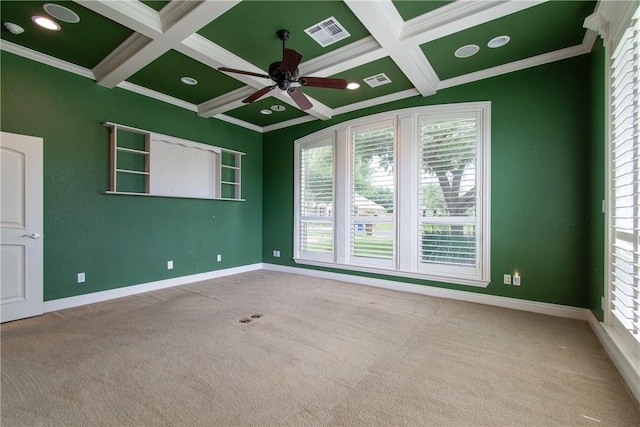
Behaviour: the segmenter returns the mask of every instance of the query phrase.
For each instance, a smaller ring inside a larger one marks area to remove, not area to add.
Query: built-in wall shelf
[[[242,201],[241,188],[241,160],[245,153],[170,136],[105,121],[104,126],[111,127],[111,146],[110,189],[104,194],[113,194]]]

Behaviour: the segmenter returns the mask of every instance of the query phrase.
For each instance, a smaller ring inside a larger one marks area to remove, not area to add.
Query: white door
[[[43,140],[40,138],[2,132],[0,137],[0,300],[1,322],[39,315],[43,313],[43,166]]]

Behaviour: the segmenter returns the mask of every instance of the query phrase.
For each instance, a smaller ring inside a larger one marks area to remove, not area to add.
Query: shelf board
[[[142,175],[149,175],[149,172],[144,171],[140,171],[121,169],[116,169],[116,172],[123,173],[135,174]]]
[[[114,195],[137,196],[153,197],[176,198],[188,199],[209,200],[235,201],[242,202],[246,201],[246,199],[234,198],[218,198],[196,197],[180,196],[170,195],[156,194],[142,193],[132,192],[110,191],[104,191],[103,194]]]
[[[147,151],[140,150],[127,148],[123,147],[116,147],[116,150],[119,151],[126,152],[143,155],[148,155],[151,154]]]

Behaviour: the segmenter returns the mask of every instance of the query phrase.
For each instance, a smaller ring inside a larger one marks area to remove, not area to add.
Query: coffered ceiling
[[[224,120],[263,132],[313,120],[326,120],[336,115],[395,100],[416,96],[429,96],[445,88],[587,53],[595,42],[595,34],[583,27],[584,19],[594,11],[596,3],[591,1],[410,1],[406,0],[256,1],[177,1],[96,0],[60,1],[4,1],[0,2],[1,20],[21,27],[25,32],[14,34],[2,26],[0,48],[93,79],[101,86],[123,88],[189,109],[202,116]],[[243,104],[242,99],[274,82],[264,78],[218,71],[219,66],[266,74],[270,64],[282,58],[282,43],[275,33],[282,28],[291,33],[285,47],[301,52],[300,76],[335,77],[361,84],[357,90],[342,90],[308,87],[301,88],[314,106],[302,112],[285,91],[273,90],[253,104]],[[342,27],[320,25],[320,34],[338,40],[324,47],[304,31],[330,19]],[[33,16],[49,17],[59,24],[57,32],[41,28],[32,21]],[[364,80],[384,73],[388,82],[371,88]],[[462,49],[476,54],[463,58],[456,57],[455,51],[467,45],[476,45]],[[196,86],[181,83],[183,76],[196,79]],[[492,39],[496,43],[508,41],[503,47],[490,47]],[[273,105],[284,105],[284,111],[273,111]],[[71,23],[75,13],[80,22]]]

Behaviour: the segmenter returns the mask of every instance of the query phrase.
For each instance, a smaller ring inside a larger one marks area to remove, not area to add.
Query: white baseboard
[[[129,286],[77,296],[53,300],[44,302],[44,313],[81,306],[113,299],[147,292],[185,284],[227,276],[262,269],[263,263],[254,264],[185,276]]]
[[[488,305],[560,317],[582,320],[587,320],[591,311],[587,309],[548,303],[523,300],[512,298],[455,290],[398,282],[390,280],[372,278],[346,274],[278,265],[265,263],[262,269],[343,281],[352,283],[425,295]]]
[[[590,312],[588,319],[590,325],[605,350],[625,381],[636,399],[640,402],[640,362],[625,345],[618,335],[614,328],[608,326],[601,322]]]

